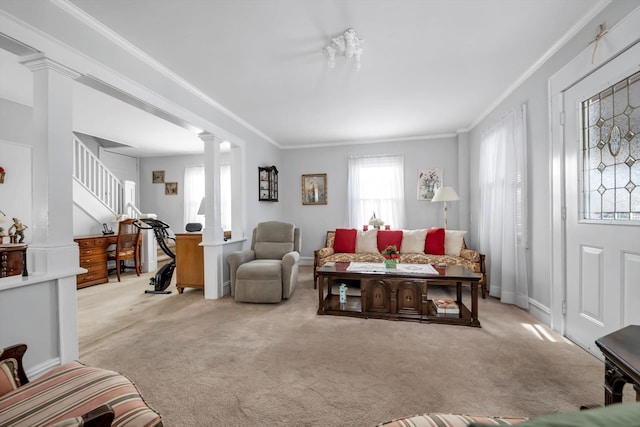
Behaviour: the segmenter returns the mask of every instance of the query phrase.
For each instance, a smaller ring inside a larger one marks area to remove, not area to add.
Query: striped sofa
[[[626,402],[607,405],[603,407],[586,406],[571,411],[534,417],[529,419],[525,418],[512,418],[462,415],[439,413],[429,413],[402,418],[378,424],[376,427],[484,427],[514,425],[522,427],[640,427],[640,402]]]
[[[4,349],[0,356],[0,427],[26,426],[53,426],[58,427],[83,426],[110,426],[143,427],[162,426],[161,416],[146,404],[134,384],[122,374],[108,370],[86,366],[76,361],[59,366],[32,381],[28,381],[22,365],[22,357],[26,350],[26,345],[21,344]]]
[[[393,420],[378,424],[376,427],[448,427],[489,426],[500,426],[517,425],[527,420],[527,418],[510,418],[464,415],[440,413],[426,413],[428,414],[417,415]]]

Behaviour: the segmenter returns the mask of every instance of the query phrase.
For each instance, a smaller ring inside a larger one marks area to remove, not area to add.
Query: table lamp
[[[458,195],[454,189],[450,186],[444,186],[439,188],[438,188],[431,200],[433,202],[444,202],[444,229],[447,229],[447,201],[455,201],[460,200]]]

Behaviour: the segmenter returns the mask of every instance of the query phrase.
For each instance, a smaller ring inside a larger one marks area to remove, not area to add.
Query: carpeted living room
[[[480,300],[482,328],[317,315],[317,298],[311,266],[301,267],[296,288],[290,299],[280,304],[238,304],[229,296],[214,301],[202,299],[202,290],[188,289],[178,295],[173,282],[170,295],[144,295],[150,274],[136,276],[131,271],[123,275],[123,281],[81,289],[78,294],[80,361],[121,372],[134,380],[148,404],[161,413],[166,426],[243,425],[372,426],[401,417],[431,412],[510,417],[530,417],[565,412],[577,412],[580,406],[602,403],[602,362],[514,306],[502,304],[495,298]]]
[[[640,0],[0,0],[0,427],[84,427],[257,426],[482,427],[495,424],[531,427],[640,427],[640,166]]]

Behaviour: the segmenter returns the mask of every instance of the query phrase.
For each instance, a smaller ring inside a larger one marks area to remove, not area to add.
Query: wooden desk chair
[[[140,260],[141,255],[140,251],[142,239],[141,229],[134,225],[135,219],[128,219],[119,222],[117,241],[114,249],[107,252],[107,259],[115,261],[115,267],[118,280],[119,282],[121,271],[125,269],[124,261],[130,259],[134,260],[135,271],[139,277],[141,270],[141,264]]]

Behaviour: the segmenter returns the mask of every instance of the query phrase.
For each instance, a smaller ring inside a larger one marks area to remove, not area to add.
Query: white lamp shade
[[[450,186],[444,186],[437,189],[431,201],[434,202],[440,202],[455,201],[460,200],[459,196],[454,189]]]

